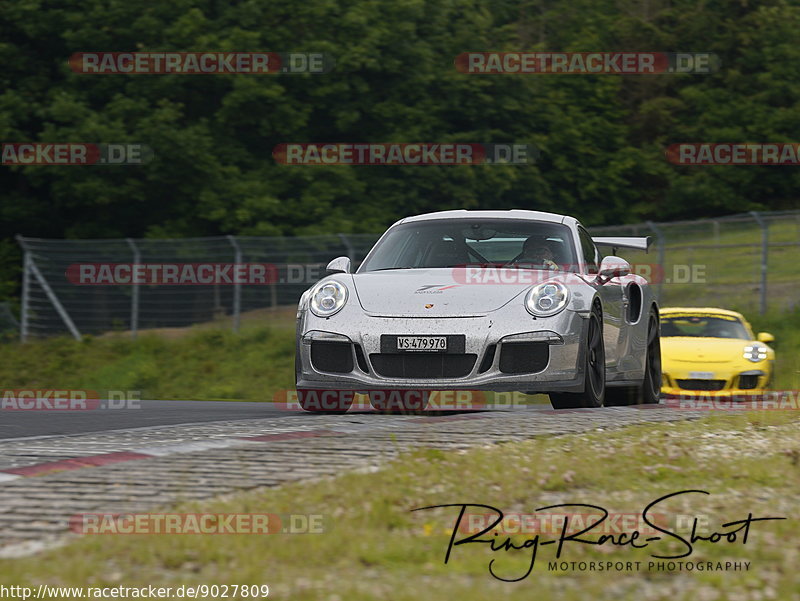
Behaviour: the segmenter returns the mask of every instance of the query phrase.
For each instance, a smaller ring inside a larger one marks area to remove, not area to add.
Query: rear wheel
[[[602,319],[600,309],[595,305],[590,315],[587,331],[587,338],[584,368],[584,393],[550,393],[550,400],[554,409],[598,407],[603,405],[605,390],[605,357],[602,330]]]
[[[661,367],[660,334],[659,322],[655,310],[651,308],[648,320],[647,342],[645,362],[645,373],[641,386],[610,387],[606,389],[605,406],[625,406],[639,404],[654,404],[659,402],[661,381]]]
[[[649,317],[648,336],[645,379],[644,378],[642,393],[642,403],[647,404],[655,404],[659,402],[662,379],[660,338],[660,324],[655,309],[651,308]]]

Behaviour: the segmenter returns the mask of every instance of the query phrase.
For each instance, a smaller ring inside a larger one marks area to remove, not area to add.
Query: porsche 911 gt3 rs
[[[658,305],[645,278],[632,274],[628,262],[614,255],[603,257],[597,247],[648,249],[649,238],[592,238],[575,218],[532,210],[475,211],[453,210],[400,219],[384,233],[354,273],[346,256],[329,262],[328,275],[301,295],[297,313],[296,378],[299,403],[307,410],[347,411],[353,394],[341,394],[338,405],[323,407],[315,403],[322,391],[364,392],[377,408],[383,408],[378,391],[399,390],[519,391],[548,394],[555,409],[658,402],[661,379]]]

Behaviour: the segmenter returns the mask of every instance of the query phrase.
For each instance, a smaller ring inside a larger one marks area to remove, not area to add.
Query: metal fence
[[[329,259],[346,255],[357,266],[377,239],[378,235],[340,235],[273,238],[265,237],[228,237],[165,239],[59,240],[17,237],[24,252],[20,334],[23,341],[31,337],[67,334],[75,337],[121,330],[135,337],[138,331],[159,328],[179,328],[200,323],[215,323],[238,330],[243,314],[258,317],[261,313],[296,304],[301,292],[321,276]],[[800,211],[743,214],[717,219],[662,223],[649,223],[591,228],[592,235],[652,235],[655,241],[648,254],[639,251],[619,252],[656,286],[662,305],[717,306],[760,312],[791,307],[800,300]],[[146,264],[151,263],[259,263],[276,267],[268,285],[76,285],[64,275],[75,265],[94,263]]]
[[[234,237],[167,239],[52,240],[17,237],[24,251],[20,328],[21,339],[65,333],[77,338],[84,334],[95,334],[111,331],[130,331],[132,336],[145,329],[183,327],[202,322],[218,322],[230,324],[238,331],[242,314],[295,304],[303,291],[324,273],[324,268],[332,257],[347,256],[357,265],[377,239],[377,235],[332,235],[289,238]],[[65,276],[74,266],[84,264],[172,264],[255,263],[273,265],[276,270],[268,285],[227,284],[193,285],[76,285]]]
[[[653,244],[648,254],[638,251],[627,251],[618,253],[633,264],[645,266],[642,271],[655,286],[662,306],[707,306],[729,308],[748,313],[792,309],[800,300],[800,211],[754,212],[714,219],[657,223],[650,222],[628,225],[590,228],[592,235],[616,235],[653,236]]]

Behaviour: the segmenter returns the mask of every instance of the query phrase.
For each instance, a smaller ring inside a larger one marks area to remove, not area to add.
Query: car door
[[[596,286],[603,305],[603,335],[607,368],[616,368],[619,360],[620,337],[623,323],[623,292],[618,277],[601,285]],[[601,257],[591,237],[582,226],[578,226],[579,237],[586,273],[595,276],[598,272]]]

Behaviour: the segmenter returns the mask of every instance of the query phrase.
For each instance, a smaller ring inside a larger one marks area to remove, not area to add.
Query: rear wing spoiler
[[[646,253],[652,241],[651,237],[647,236],[648,237],[593,237],[592,239],[595,244],[599,246],[610,246],[614,249],[613,252],[616,253],[616,248],[626,248],[638,250],[644,250]]]

